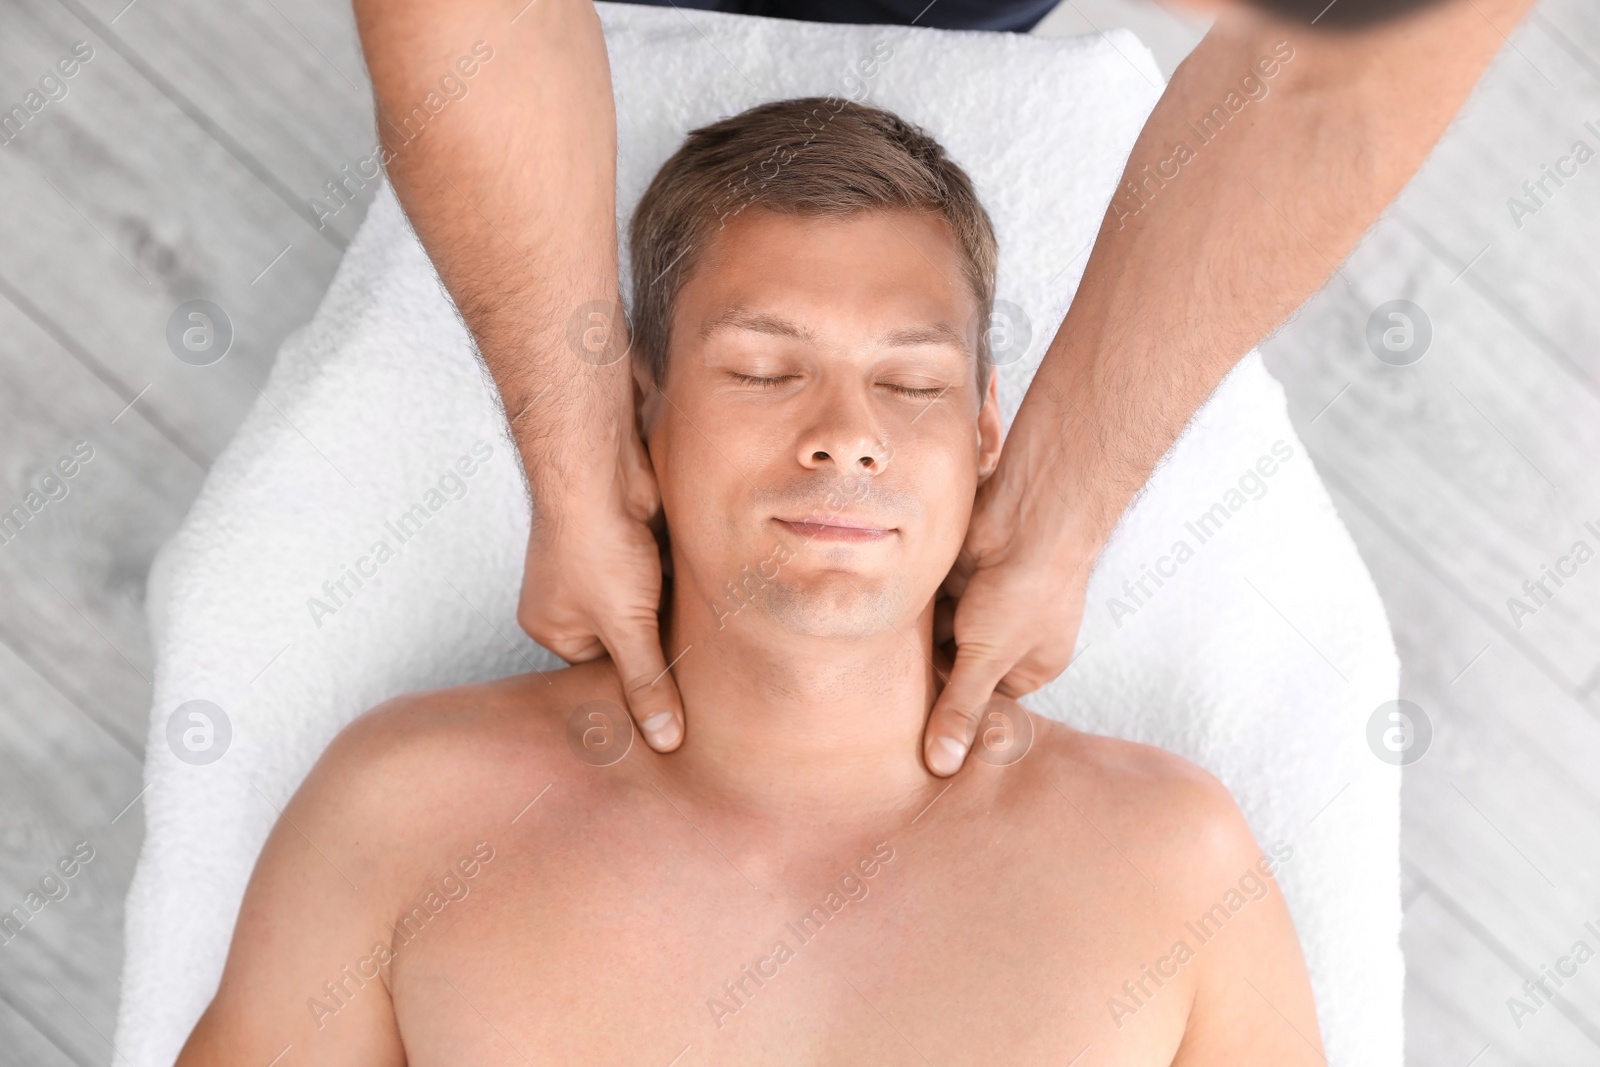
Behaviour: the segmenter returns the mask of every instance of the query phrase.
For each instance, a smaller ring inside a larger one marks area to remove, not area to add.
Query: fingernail
[[[947,775],[954,773],[961,765],[966,754],[967,746],[949,737],[939,737],[929,752],[930,767],[936,774]]]
[[[675,743],[679,734],[676,719],[671,712],[662,711],[648,717],[641,723],[641,727],[652,746],[658,748]]]

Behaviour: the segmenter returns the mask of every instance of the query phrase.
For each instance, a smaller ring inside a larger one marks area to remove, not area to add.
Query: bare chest
[[[413,1067],[460,1063],[652,1063],[677,1067],[718,1063],[806,1064],[995,1062],[1068,1064],[1092,1048],[1081,1064],[1168,1064],[1181,1039],[1192,988],[1168,931],[1115,867],[1069,858],[1077,841],[1043,842],[1015,833],[1000,841],[959,827],[894,835],[797,864],[763,859],[763,851],[701,832],[680,821],[644,826],[577,826],[501,846],[465,898],[450,903],[415,938],[397,946],[392,982],[397,1020]]]

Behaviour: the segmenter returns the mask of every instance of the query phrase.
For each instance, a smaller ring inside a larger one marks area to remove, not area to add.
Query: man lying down
[[[966,176],[926,134],[884,111],[831,99],[770,103],[696,131],[655,177],[632,222],[633,348],[642,424],[671,542],[663,637],[688,713],[687,735],[670,755],[633,741],[620,681],[608,661],[397,699],[361,716],[334,740],[286,808],[253,871],[219,989],[180,1056],[180,1065],[815,1064],[1291,1065],[1321,1063],[1319,1030],[1303,957],[1272,871],[1225,787],[1199,768],[1156,748],[1080,733],[1004,702],[985,709],[975,758],[947,782],[924,770],[919,743],[942,676],[933,602],[960,549],[976,491],[998,462],[1002,428],[985,335],[997,259],[994,231]]]

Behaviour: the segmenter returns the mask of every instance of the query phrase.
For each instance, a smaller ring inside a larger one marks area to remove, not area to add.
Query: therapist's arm
[[[1359,31],[1339,32],[1296,26],[1230,6],[1176,72],[1135,145],[1121,191],[1106,215],[1077,295],[1020,407],[995,475],[983,484],[960,561],[946,588],[958,598],[954,617],[955,665],[928,724],[925,757],[934,773],[951,774],[966,756],[979,710],[996,689],[1013,696],[1039,688],[1068,666],[1081,620],[1088,572],[1113,526],[1195,411],[1237,361],[1325,282],[1419,166],[1532,0],[1445,0],[1416,14]],[[1190,126],[1222,101],[1284,40],[1294,54],[1268,82],[1270,96],[1247,104],[1211,142],[1201,144]],[[1196,151],[1161,188],[1151,181],[1143,207],[1125,188],[1172,155],[1180,140]]]
[[[477,343],[501,396],[530,485],[535,510],[519,607],[520,624],[539,642],[573,663],[610,654],[628,690],[630,709],[653,748],[673,749],[683,736],[681,702],[661,649],[657,623],[662,579],[658,546],[647,524],[659,508],[659,492],[636,430],[629,359],[627,325],[602,309],[618,306],[618,251],[615,203],[616,121],[607,54],[597,11],[587,0],[355,0],[354,8],[378,106],[378,123],[392,186]],[[462,59],[493,52],[469,77],[455,76],[467,91],[423,124],[405,121]]]

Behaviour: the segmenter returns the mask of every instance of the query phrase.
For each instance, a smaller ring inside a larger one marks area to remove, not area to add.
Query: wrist
[[[1063,551],[1077,555],[1085,567],[1091,566],[1141,482],[1122,470],[1127,458],[1111,449],[1101,418],[1086,397],[1069,392],[1066,385],[1036,380],[1008,433],[997,477],[1005,479],[994,488],[1002,495],[1016,498],[1018,512],[1031,512],[1061,535],[1054,539]]]
[[[590,391],[569,401],[564,410],[582,413],[576,418],[550,417],[516,435],[532,503],[541,525],[557,528],[573,521],[581,528],[590,522],[612,523],[623,517],[646,522],[659,507],[653,471],[646,449],[638,434],[631,394],[626,395],[627,402]]]

